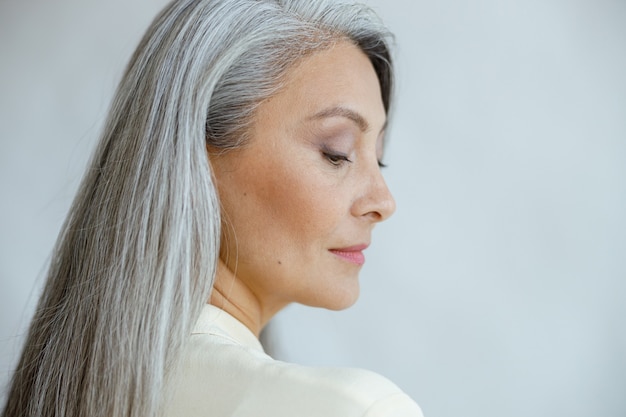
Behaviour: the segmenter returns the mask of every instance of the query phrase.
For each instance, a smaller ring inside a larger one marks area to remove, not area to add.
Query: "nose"
[[[353,215],[367,218],[373,222],[380,222],[385,220],[391,216],[395,211],[396,207],[395,201],[377,165],[375,171],[366,177],[364,191],[353,204]]]

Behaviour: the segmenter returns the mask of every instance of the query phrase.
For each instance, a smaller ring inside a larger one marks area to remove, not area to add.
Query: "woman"
[[[181,0],[172,2],[154,21],[132,58],[117,93],[102,139],[58,240],[45,287],[10,389],[4,416],[153,416],[421,416],[418,406],[389,381],[368,371],[308,368],[277,362],[264,354],[256,336],[272,316],[291,301],[333,309],[347,308],[358,297],[358,275],[373,226],[391,215],[395,206],[379,170],[392,83],[387,31],[367,8],[323,0]]]

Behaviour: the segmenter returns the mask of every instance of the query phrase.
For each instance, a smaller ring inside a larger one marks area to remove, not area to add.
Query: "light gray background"
[[[339,314],[291,305],[275,320],[279,356],[299,363],[355,366],[372,369],[392,379],[420,403],[427,417],[544,416],[581,416],[621,417],[626,416],[626,25],[626,0],[487,0],[479,1],[371,0],[397,36],[397,52],[399,95],[387,157],[387,180],[399,203],[396,215],[377,229],[362,276],[362,297],[355,307]],[[0,385],[6,385],[38,295],[48,256],[104,119],[113,90],[137,41],[164,1],[0,0]]]

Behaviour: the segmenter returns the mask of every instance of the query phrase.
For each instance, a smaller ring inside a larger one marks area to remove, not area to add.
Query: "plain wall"
[[[394,217],[377,228],[362,275],[362,296],[354,308],[338,313],[292,305],[278,315],[273,328],[280,358],[305,364],[354,366],[372,369],[389,377],[420,403],[427,417],[626,416],[626,20],[626,2],[618,0],[491,0],[477,1],[369,0],[397,35],[398,95],[386,157],[386,177],[399,206]],[[115,86],[140,36],[165,1],[0,0],[0,385],[6,386],[39,293],[49,254],[102,125]]]

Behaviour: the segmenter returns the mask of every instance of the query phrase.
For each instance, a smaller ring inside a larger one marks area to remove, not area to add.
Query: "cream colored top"
[[[360,369],[307,367],[277,361],[265,354],[259,341],[247,327],[226,312],[212,305],[207,305],[202,311],[184,356],[183,368],[177,380],[170,382],[171,395],[166,402],[165,416],[193,417],[197,416],[218,417],[422,417],[421,410],[415,402],[392,383],[380,375]]]

